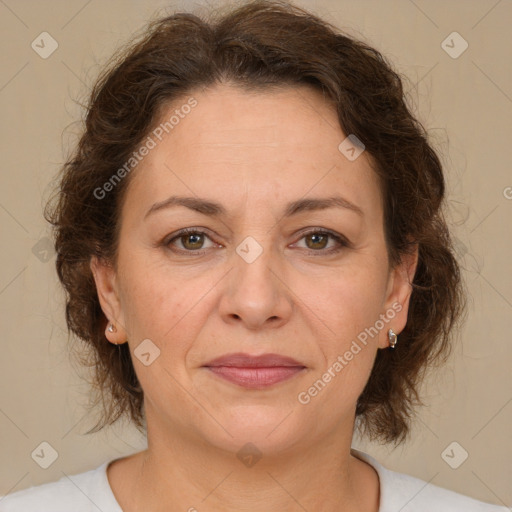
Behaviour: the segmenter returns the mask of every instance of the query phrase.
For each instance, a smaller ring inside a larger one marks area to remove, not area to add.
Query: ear
[[[103,312],[107,318],[109,324],[114,324],[114,332],[110,332],[107,325],[105,335],[110,342],[114,344],[121,344],[127,342],[127,336],[123,314],[116,281],[116,273],[113,266],[93,255],[90,261],[90,266],[96,286],[99,301]]]
[[[385,328],[380,331],[379,336],[379,348],[389,348],[388,330],[391,329],[398,335],[406,327],[410,298],[413,290],[412,285],[417,267],[419,250],[418,244],[415,244],[412,252],[401,255],[401,261],[393,268],[390,271],[386,296],[383,314],[387,321]]]

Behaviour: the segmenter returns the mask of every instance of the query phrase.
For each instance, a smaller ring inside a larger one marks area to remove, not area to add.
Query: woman
[[[149,449],[105,463],[94,470],[10,495],[0,502],[4,511],[272,511],[496,511],[500,508],[389,470],[369,455],[350,447],[355,428],[372,439],[398,444],[406,440],[414,406],[422,404],[416,391],[427,366],[449,355],[449,335],[461,317],[464,301],[460,276],[442,211],[445,187],[441,165],[422,128],[405,105],[400,78],[377,51],[337,32],[335,28],[305,11],[282,2],[255,1],[208,22],[188,13],[159,20],[105,71],[92,92],[84,133],[73,157],[65,165],[56,203],[48,210],[48,220],[56,227],[57,272],[68,294],[66,313],[68,328],[88,345],[96,371],[96,384],[105,413],[96,430],[127,414],[147,435]]]

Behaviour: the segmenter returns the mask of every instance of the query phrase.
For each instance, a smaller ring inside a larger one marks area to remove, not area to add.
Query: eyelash
[[[312,249],[305,249],[311,254],[316,255],[314,256],[329,254],[333,254],[338,252],[345,248],[351,247],[350,243],[343,237],[327,229],[313,229],[304,233],[303,233],[299,241],[306,237],[314,234],[327,235],[338,243],[338,247],[327,249],[320,249],[316,250]],[[206,232],[196,228],[184,228],[176,233],[170,238],[167,237],[161,244],[167,247],[176,240],[177,240],[186,235],[204,235],[211,240],[211,239]],[[192,251],[184,249],[178,249],[174,248],[169,250],[183,254],[192,255],[203,255],[207,249],[205,250]]]

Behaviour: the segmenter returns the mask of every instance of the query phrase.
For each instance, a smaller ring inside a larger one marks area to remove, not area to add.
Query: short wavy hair
[[[336,110],[340,126],[345,134],[354,134],[363,142],[379,179],[384,200],[384,228],[390,264],[394,266],[417,245],[419,258],[412,286],[407,323],[395,350],[379,350],[368,381],[356,404],[356,427],[371,440],[399,444],[407,438],[416,405],[424,405],[417,391],[427,368],[445,362],[452,348],[451,335],[465,308],[464,286],[444,214],[445,183],[440,159],[428,141],[427,132],[408,107],[401,77],[375,48],[342,33],[332,24],[286,1],[257,0],[211,12],[201,17],[194,13],[176,13],[153,19],[139,37],[114,56],[96,81],[86,107],[85,125],[79,140],[61,170],[56,190],[46,206],[45,216],[54,228],[57,274],[66,291],[66,320],[69,333],[78,336],[81,361],[93,367],[93,406],[103,405],[100,421],[89,432],[100,430],[126,414],[142,432],[145,428],[144,397],[131,360],[128,344],[114,346],[104,337],[107,320],[101,308],[89,263],[93,254],[116,267],[122,201],[135,170],[110,190],[108,200],[98,200],[96,193],[131,156],[158,122],[170,103],[202,87],[228,83],[252,92],[307,84],[320,91]]]

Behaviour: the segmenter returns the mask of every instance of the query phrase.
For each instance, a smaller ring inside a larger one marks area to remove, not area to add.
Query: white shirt
[[[112,491],[107,476],[107,468],[110,462],[106,462],[95,469],[75,475],[61,478],[59,481],[36,486],[0,497],[0,512],[123,512]],[[352,448],[350,453],[374,467],[378,474],[380,482],[380,501],[379,512],[510,512],[508,507],[488,504],[449,490],[439,487],[417,478],[387,469],[368,454]]]

